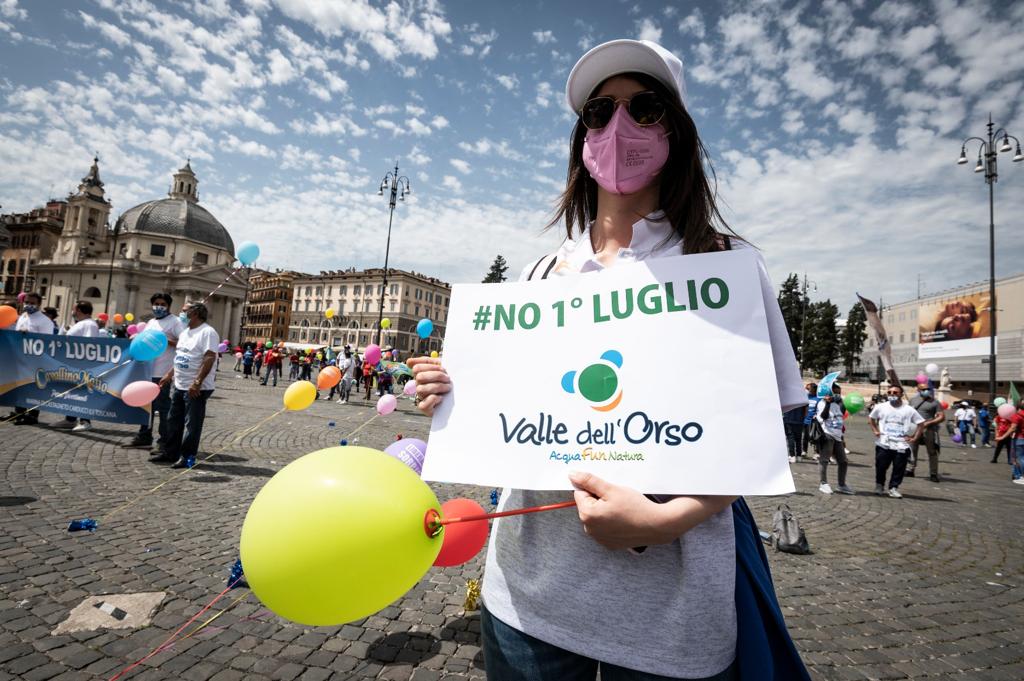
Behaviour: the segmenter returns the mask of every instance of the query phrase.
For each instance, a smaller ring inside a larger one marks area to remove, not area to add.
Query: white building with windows
[[[369,344],[377,342],[378,319],[382,296],[384,303],[383,316],[391,321],[391,328],[382,331],[381,345],[397,348],[403,358],[410,354],[441,349],[451,295],[451,285],[436,278],[418,273],[389,268],[386,292],[383,283],[383,268],[375,268],[358,271],[353,268],[348,270],[325,272],[295,279],[288,341],[292,343],[326,346],[336,349],[349,345],[360,350]],[[427,317],[434,323],[434,331],[429,339],[420,339],[416,331],[417,322]],[[325,314],[330,307],[335,312],[330,320]]]

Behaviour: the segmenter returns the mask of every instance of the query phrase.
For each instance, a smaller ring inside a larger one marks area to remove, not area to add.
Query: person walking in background
[[[242,363],[242,358],[243,352],[241,346],[236,346],[233,351],[236,361],[233,370],[238,373],[241,369]]]
[[[61,331],[60,325],[56,322],[59,315],[57,308],[53,307],[44,307],[43,310],[44,315],[50,319],[52,324],[52,334],[59,334]]]
[[[978,426],[982,440],[981,447],[990,447],[991,434],[990,433],[991,421],[990,417],[992,412],[989,410],[988,405],[982,404],[977,412]]]
[[[261,368],[263,364],[264,360],[264,350],[257,347],[254,357],[254,373],[257,378],[261,377],[260,376]]]
[[[990,463],[997,463],[998,461],[1000,452],[1005,448],[1007,456],[1007,463],[1011,465],[1014,463],[1013,442],[1013,434],[1011,430],[1012,423],[1010,419],[1005,418],[997,414],[994,420],[995,424],[995,449]]]
[[[918,393],[909,403],[924,419],[922,435],[911,443],[909,464],[905,472],[906,477],[915,477],[915,473],[918,462],[918,451],[921,444],[925,445],[928,458],[929,478],[932,482],[939,482],[938,466],[939,448],[938,440],[939,434],[939,426],[945,419],[945,413],[940,404],[935,398],[933,389],[927,384],[923,383],[918,385]]]
[[[838,465],[838,485],[835,491],[844,494],[855,494],[854,490],[846,484],[848,462],[844,444],[844,435],[843,408],[841,404],[841,394],[834,384],[832,392],[826,395],[819,401],[815,418],[817,419],[825,434],[820,443],[819,469],[820,473],[820,482],[819,491],[824,494],[832,494],[833,490],[828,482],[827,471],[830,460],[834,458]]]
[[[312,367],[312,356],[308,353],[301,356],[300,380],[311,381]]]
[[[1013,445],[1013,455],[1014,461],[1012,475],[1012,482],[1018,484],[1024,484],[1024,397],[1018,401],[1017,410],[1013,416],[1009,419],[1010,423],[1010,429]]]
[[[342,375],[341,381],[339,382],[340,390],[339,404],[347,403],[349,399],[354,381],[356,363],[352,356],[351,351],[346,349],[343,356],[338,365]]]
[[[373,380],[375,372],[374,366],[369,361],[364,361],[362,371],[362,375],[365,391],[364,401],[369,400],[373,384]]]
[[[961,438],[960,447],[966,447],[968,433],[970,436],[972,448],[976,448],[975,431],[976,413],[968,402],[962,402],[955,413],[955,419],[957,423],[957,428]]]
[[[796,462],[798,456],[802,455],[802,443],[804,427],[804,422],[807,412],[807,406],[801,406],[788,411],[783,414],[783,421],[790,463]]]
[[[161,381],[161,386],[172,385],[166,454],[156,460],[163,461],[174,460],[172,468],[191,468],[195,463],[205,419],[207,402],[215,387],[215,373],[213,369],[220,341],[217,333],[207,322],[209,311],[203,303],[186,303],[182,312],[188,325],[179,335],[172,368]]]
[[[299,373],[299,358],[297,354],[293,353],[288,355],[289,363],[289,380],[294,381],[298,379]]]
[[[808,452],[810,441],[810,425],[816,413],[819,399],[817,396],[817,385],[814,383],[808,383],[805,387],[807,394],[807,400],[806,411],[804,419],[804,427],[802,437],[802,452],[804,457],[808,457]],[[816,451],[819,443],[814,443]]]
[[[251,379],[253,372],[253,367],[255,360],[254,354],[251,348],[246,348],[242,358],[243,372],[244,379]]]
[[[869,416],[869,423],[876,438],[875,447],[876,494],[881,495],[885,493],[886,473],[891,465],[892,469],[887,489],[889,496],[895,498],[902,498],[899,488],[902,482],[910,453],[910,443],[917,441],[924,429],[925,419],[916,409],[903,403],[903,387],[897,384],[890,386],[887,392],[887,403],[880,404],[873,409]]]
[[[264,355],[264,362],[266,366],[265,374],[261,384],[265,386],[272,377],[273,383],[273,387],[276,387],[281,371],[281,357],[279,353],[274,347],[266,351]]]

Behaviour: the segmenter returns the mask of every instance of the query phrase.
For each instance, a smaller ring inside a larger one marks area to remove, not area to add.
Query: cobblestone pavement
[[[374,413],[361,396],[346,406],[320,400],[304,412],[283,414],[236,444],[226,447],[241,430],[278,409],[283,388],[262,387],[222,370],[208,413],[202,450],[223,453],[106,522],[94,534],[65,532],[70,518],[97,517],[169,477],[168,469],[148,463],[146,451],[124,448],[133,428],[96,423],[93,431],[73,434],[44,427],[0,427],[0,679],[59,680],[106,678],[151,651],[222,590],[237,553],[238,533],[249,502],[270,476],[294,458],[337,442]],[[873,457],[866,420],[860,415],[850,421],[851,481],[857,496],[819,495],[816,463],[793,464],[798,492],[786,499],[805,527],[815,554],[806,557],[770,553],[775,581],[790,629],[815,679],[961,678],[1018,680],[1024,678],[1022,542],[1014,521],[1024,489],[1010,484],[1007,463],[990,464],[991,449],[944,449],[941,485],[919,478],[906,480],[903,500],[873,495]],[[191,681],[369,679],[415,680],[484,678],[477,612],[463,612],[466,579],[480,577],[482,556],[459,568],[434,569],[399,602],[355,625],[314,628],[291,624],[267,612],[250,594],[200,633],[151,658],[127,677],[135,679],[186,679]],[[166,596],[147,628],[50,634],[72,608],[91,595],[165,591]],[[398,434],[425,437],[429,423],[402,400],[398,413],[369,423],[352,442],[383,449]],[[489,508],[488,489],[438,484],[437,497],[470,496]],[[768,529],[772,511],[782,498],[750,499],[761,528]],[[219,609],[248,592],[238,589],[218,604]]]

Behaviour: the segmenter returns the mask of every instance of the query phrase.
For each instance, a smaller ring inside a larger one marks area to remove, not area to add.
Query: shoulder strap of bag
[[[527,281],[533,280],[534,276],[542,262],[547,258],[551,258],[539,279],[546,279],[553,268],[557,260],[557,254],[553,254],[549,256],[544,256],[535,263],[528,276]]]

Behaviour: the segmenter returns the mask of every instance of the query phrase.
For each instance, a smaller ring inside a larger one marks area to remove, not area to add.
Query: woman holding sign
[[[489,679],[594,679],[599,668],[602,679],[808,679],[783,623],[748,509],[734,496],[658,497],[659,504],[639,491],[584,473],[571,473],[578,516],[562,512],[533,513],[495,521],[488,550],[483,591],[482,629],[485,661]],[[570,143],[567,186],[552,224],[564,219],[568,238],[559,251],[526,266],[521,280],[594,272],[655,257],[718,251],[743,245],[739,239],[727,235],[704,169],[705,151],[685,105],[682,65],[676,56],[650,41],[616,40],[592,48],[574,66],[567,83],[567,102],[579,115]],[[774,292],[761,262],[760,274],[782,411],[806,405],[806,397]],[[450,379],[436,358],[411,359],[421,410],[429,415],[450,390]],[[566,493],[506,489],[499,510],[566,501]]]

